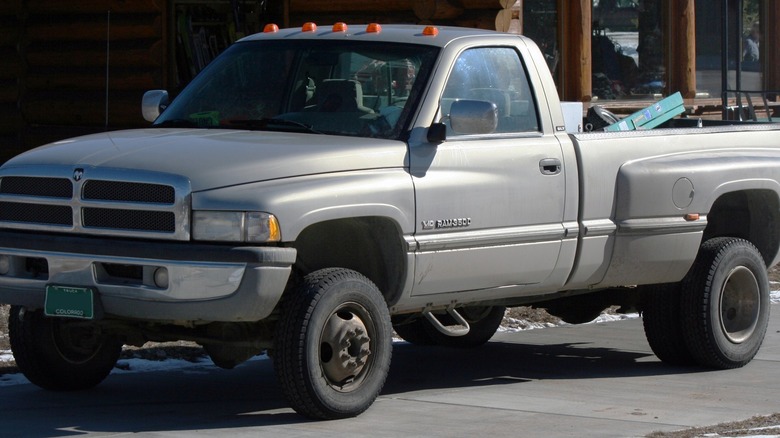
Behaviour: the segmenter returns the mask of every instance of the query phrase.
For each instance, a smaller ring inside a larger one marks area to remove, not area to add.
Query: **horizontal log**
[[[461,27],[474,28],[490,30],[495,30],[495,13],[490,12],[490,13],[478,15],[472,14],[466,14],[454,21],[454,25]]]
[[[12,104],[0,104],[0,135],[5,135],[19,131],[23,125],[23,120],[15,102]]]
[[[416,1],[410,0],[363,0],[359,1],[351,0],[290,0],[290,4],[289,9],[291,14],[307,14],[346,12],[375,12],[379,14],[384,12],[403,11],[411,11]]]
[[[357,31],[356,24],[365,24],[373,22],[380,23],[417,23],[418,21],[413,12],[411,10],[404,12],[388,13],[373,15],[367,13],[357,14],[290,14],[290,27],[301,27],[305,22],[312,21],[318,24],[318,26],[330,26],[335,23],[342,21],[347,23],[350,27],[350,31]]]
[[[19,14],[23,11],[22,0],[4,0],[0,2],[0,15],[11,15],[15,16]]]
[[[501,0],[458,0],[457,2],[462,8],[467,9],[488,9],[497,10],[502,9]]]
[[[15,82],[15,81],[6,80],[2,80],[0,83],[0,107],[7,106],[11,106],[16,108],[16,103],[19,97],[19,89]]]
[[[0,23],[2,30],[0,33],[0,46],[8,46],[15,47],[18,42],[20,33],[20,28],[16,26],[8,26]]]
[[[105,41],[107,34],[107,22],[85,21],[53,24],[32,22],[28,27],[27,38],[31,41]],[[111,23],[110,30],[110,41],[146,39],[162,38],[161,16],[157,18],[143,23]]]
[[[27,7],[28,11],[33,14],[37,13],[54,14],[80,14],[105,13],[110,10],[113,13],[162,13],[166,5],[166,0],[82,0],[74,1],[52,0],[29,0]]]
[[[95,90],[105,90],[106,78],[104,69],[97,68],[87,72],[75,72],[66,70],[30,71],[25,80],[25,88],[32,92],[52,90],[56,91]],[[162,71],[119,71],[109,70],[109,91],[114,90],[124,91],[129,90],[136,90],[143,91],[162,87]]]
[[[454,18],[460,16],[464,10],[445,0],[419,0],[414,3],[413,11],[414,10],[416,16],[421,20],[445,20]]]
[[[78,100],[74,101],[62,97],[58,99],[49,98],[42,100],[27,99],[22,102],[22,114],[27,123],[31,125],[87,126],[93,126],[98,127],[105,126],[105,97]],[[126,98],[114,98],[109,100],[109,127],[121,128],[131,126],[145,126],[141,112],[141,94],[139,93],[137,98],[130,99]]]
[[[37,50],[28,50],[26,54],[26,61],[31,68],[40,67],[66,67],[70,66],[89,67],[106,66],[106,49],[85,49],[50,51],[44,46]],[[147,49],[131,49],[111,50],[109,54],[109,63],[111,67],[158,68],[162,68],[164,62],[162,54],[162,41],[157,41]]]
[[[23,60],[16,53],[6,50],[0,50],[0,80],[12,80],[15,82],[17,77],[18,77],[25,71]]]

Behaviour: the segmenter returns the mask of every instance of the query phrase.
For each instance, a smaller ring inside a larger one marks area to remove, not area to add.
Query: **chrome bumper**
[[[103,314],[126,318],[166,321],[254,321],[267,317],[275,307],[285,288],[296,253],[295,249],[275,247],[233,247],[173,242],[140,242],[67,236],[39,235],[0,231],[0,303],[43,308],[47,284],[91,288],[97,292],[97,305]]]

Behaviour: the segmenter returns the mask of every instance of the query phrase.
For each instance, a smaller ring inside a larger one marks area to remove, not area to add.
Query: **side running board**
[[[469,323],[453,308],[447,308],[447,313],[456,321],[457,325],[449,326],[445,326],[438,320],[434,314],[429,311],[424,312],[423,314],[430,323],[441,333],[448,336],[463,336],[469,333],[470,329]]]

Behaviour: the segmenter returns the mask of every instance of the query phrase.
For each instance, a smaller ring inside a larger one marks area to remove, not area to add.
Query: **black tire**
[[[770,309],[770,302],[767,269],[762,257],[756,248],[749,242],[741,238],[725,237],[708,240],[703,244],[691,270],[681,284],[682,292],[682,323],[686,344],[695,360],[703,366],[719,369],[737,368],[749,363],[759,350],[766,332]]]
[[[330,268],[314,272],[306,276],[299,288],[287,294],[282,305],[282,313],[276,329],[274,360],[274,366],[284,393],[293,409],[300,414],[317,419],[336,419],[356,416],[370,407],[382,389],[389,369],[392,351],[392,329],[386,302],[377,287],[369,280],[357,272],[339,268]]]
[[[412,317],[403,315],[392,319],[394,329],[397,335],[409,343],[420,346],[431,346],[436,344],[432,337],[431,337],[427,328],[431,325],[423,316]]]
[[[11,347],[17,366],[27,379],[41,388],[56,391],[71,391],[91,388],[103,381],[114,367],[121,353],[122,343],[118,338],[103,334],[97,326],[77,320],[45,317],[40,311],[25,311],[19,306],[11,306],[9,318],[9,336]]]
[[[648,342],[652,350],[659,359],[665,363],[677,366],[690,366],[696,363],[687,346],[683,332],[680,308],[681,304],[681,297],[679,283],[644,286],[641,292],[642,316],[645,334]]]

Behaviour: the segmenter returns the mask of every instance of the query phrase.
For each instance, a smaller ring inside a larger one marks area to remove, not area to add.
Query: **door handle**
[[[560,160],[556,158],[545,158],[547,159],[542,159],[539,163],[540,172],[544,175],[555,175],[561,172],[562,165]]]

